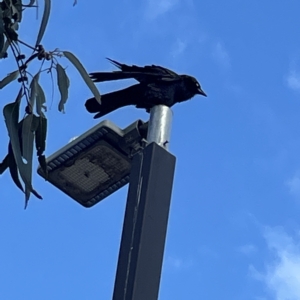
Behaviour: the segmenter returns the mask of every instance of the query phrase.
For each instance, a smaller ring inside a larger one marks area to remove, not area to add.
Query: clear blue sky
[[[208,97],[196,97],[192,100],[175,106],[170,151],[177,156],[177,163],[159,300],[300,300],[300,59],[300,5],[298,1],[223,1],[169,0],[79,1],[76,7],[72,8],[73,0],[65,1],[53,1],[52,15],[43,43],[46,49],[58,48],[71,51],[78,56],[88,71],[113,70],[105,56],[131,65],[159,64],[177,72],[193,75],[199,80]],[[85,209],[36,175],[33,186],[44,196],[43,202],[32,197],[27,210],[23,210],[24,198],[7,173],[0,176],[1,195],[0,208],[0,298],[5,300],[110,299],[112,294],[127,191],[127,186],[92,208]],[[42,82],[48,98],[49,135],[46,154],[50,155],[64,145],[73,137],[79,135],[98,123],[85,111],[84,103],[91,93],[68,61],[62,59],[61,64],[68,67],[67,71],[71,79],[70,96],[64,115],[57,111],[59,96],[56,90],[52,102],[50,77],[44,76]],[[128,106],[106,117],[122,128],[138,119],[148,120],[148,113]],[[34,11],[25,13],[28,21],[21,25],[21,37],[29,43],[34,44],[38,23]],[[13,84],[0,92],[2,106],[15,99],[18,83]],[[0,157],[5,157],[8,138],[2,117]],[[1,78],[16,68],[12,60],[1,60]],[[102,93],[124,86],[128,83],[112,83],[99,86]]]

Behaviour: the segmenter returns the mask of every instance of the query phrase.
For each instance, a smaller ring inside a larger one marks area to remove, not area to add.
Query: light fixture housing
[[[79,203],[85,207],[91,207],[122,187],[128,183],[132,157],[137,152],[144,148],[146,144],[146,140],[148,124],[140,120],[134,122],[123,130],[106,119],[72,141],[52,155],[46,160],[48,173],[47,177],[41,167],[38,168],[38,174]]]

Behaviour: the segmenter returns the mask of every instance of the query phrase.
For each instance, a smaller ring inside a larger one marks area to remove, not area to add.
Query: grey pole
[[[171,197],[176,157],[167,151],[168,143],[170,139],[172,112],[170,108],[159,104],[151,109],[147,135],[148,145],[141,151],[134,155],[131,169],[128,194],[120,248],[113,296],[113,300],[154,300],[158,299],[160,281],[166,235]]]
[[[157,105],[152,108],[150,112],[150,118],[148,128],[147,140],[149,144],[152,142],[154,142],[163,147],[168,150],[168,145],[170,140],[171,132],[172,120],[173,114],[172,109],[164,105]]]

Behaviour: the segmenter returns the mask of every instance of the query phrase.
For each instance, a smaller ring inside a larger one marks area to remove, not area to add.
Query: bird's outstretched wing
[[[131,105],[137,105],[142,99],[143,105],[141,106],[147,108],[148,106],[151,107],[151,104],[143,103],[146,102],[145,96],[145,92],[148,88],[143,84],[139,83],[134,85],[127,88],[109,93],[102,95],[101,100],[101,105],[94,97],[87,100],[85,106],[88,112],[93,113],[97,113],[93,118],[98,118],[103,116],[111,112],[124,106]]]
[[[176,81],[180,80],[180,76],[176,73],[166,68],[154,65],[141,67],[135,65],[129,66],[125,64],[120,63],[114,60],[107,58],[110,62],[120,69],[120,71],[106,72],[98,72],[90,73],[90,77],[92,78],[94,82],[99,82],[115,80],[126,79],[131,78],[135,79],[141,83],[145,83],[161,81]]]

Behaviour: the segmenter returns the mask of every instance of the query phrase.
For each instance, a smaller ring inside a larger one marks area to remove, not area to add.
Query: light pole
[[[151,109],[149,125],[139,120],[122,130],[109,121],[104,121],[94,127],[65,146],[47,159],[48,177],[39,166],[38,173],[44,178],[85,207],[91,207],[129,182],[129,186],[115,282],[113,294],[113,300],[156,300],[158,296],[169,211],[175,166],[175,157],[167,151],[171,133],[172,111],[168,106],[158,105]]]
[[[172,115],[171,109],[166,106],[160,105],[152,108],[151,111],[147,139],[149,144],[141,151],[134,155],[130,176],[129,187],[121,241],[116,278],[113,295],[113,300],[153,300],[158,298],[160,280],[169,212],[175,165],[175,157],[166,150],[168,144],[170,139]]]

